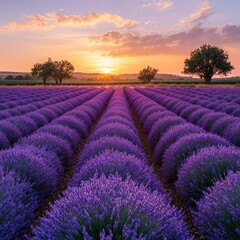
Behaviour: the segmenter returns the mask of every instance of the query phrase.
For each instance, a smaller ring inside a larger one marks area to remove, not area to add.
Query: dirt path
[[[139,121],[131,104],[129,99],[125,93],[126,98],[128,102],[134,123],[138,131],[139,136],[145,153],[148,160],[149,164],[153,166],[155,174],[157,175],[163,186],[166,190],[171,196],[171,200],[172,198],[171,204],[176,206],[179,210],[181,209],[185,216],[185,220],[187,224],[189,231],[194,237],[195,240],[202,240],[205,238],[200,237],[198,230],[196,228],[193,223],[193,218],[191,213],[187,205],[183,199],[177,193],[174,184],[169,184],[165,182],[164,183],[163,177],[160,171],[160,166],[154,163],[153,157],[153,153],[147,141],[147,136],[143,131]]]

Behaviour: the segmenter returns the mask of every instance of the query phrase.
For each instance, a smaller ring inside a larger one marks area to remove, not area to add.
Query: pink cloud
[[[22,20],[18,22],[11,22],[2,27],[0,27],[0,30],[5,31],[25,30],[34,30],[43,29],[47,30],[52,29],[53,26],[49,23],[45,16],[44,16],[40,14],[35,14],[31,15],[27,15],[25,20]]]
[[[114,24],[116,27],[121,28],[131,28],[139,24],[138,23],[138,22],[134,20],[129,19],[125,19],[121,17],[118,15],[107,13],[89,13],[85,15],[66,15],[62,14],[62,11],[59,11],[48,14],[48,15],[52,17],[55,21],[57,25],[74,26],[94,26],[99,23],[102,22],[106,22]]]
[[[189,16],[186,17],[180,20],[180,23],[185,25],[195,23],[197,23],[206,19],[213,14],[213,8],[210,6],[206,6],[204,7],[203,7]]]
[[[101,22],[105,22],[113,24],[118,28],[133,28],[140,23],[136,21],[131,19],[125,19],[118,15],[107,13],[89,13],[83,16],[79,15],[64,15],[62,10],[50,13],[45,14],[47,15],[35,14],[26,16],[25,19],[21,20],[17,22],[11,22],[1,27],[0,26],[0,31],[7,32],[7,31],[26,30],[48,30],[53,28],[57,26],[94,26]]]
[[[98,45],[98,48],[103,55],[107,55],[116,57],[123,56],[135,56],[158,55],[165,54],[182,55],[186,55],[192,50],[196,48],[205,43],[222,46],[223,48],[228,46],[235,47],[239,46],[240,32],[240,25],[226,25],[222,28],[218,27],[214,27],[204,28],[199,25],[197,25],[189,30],[167,36],[159,34],[142,35],[134,33],[123,33],[114,31],[108,32],[101,36],[94,36],[90,38],[91,43]]]
[[[173,2],[169,0],[154,0],[154,1],[146,3],[142,5],[144,8],[148,8],[155,7],[161,10],[167,9],[172,7],[173,6]]]

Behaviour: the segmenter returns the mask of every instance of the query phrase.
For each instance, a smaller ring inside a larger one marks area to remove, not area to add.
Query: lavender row
[[[196,95],[207,98],[214,101],[217,99],[222,101],[223,100],[231,103],[235,103],[240,104],[240,99],[239,95],[240,93],[239,89],[235,88],[190,88],[182,87],[180,88],[169,88],[167,89],[171,92],[178,93],[182,93],[188,95],[186,96],[190,96],[195,97]]]
[[[234,182],[231,188],[224,189],[225,184],[229,185],[232,180],[228,180],[228,178],[232,179],[232,172],[239,172],[240,168],[240,151],[238,148],[231,146],[228,142],[221,138],[205,132],[201,129],[191,124],[184,122],[179,118],[174,117],[171,113],[153,101],[138,92],[128,88],[126,91],[143,128],[148,135],[148,140],[154,151],[154,158],[156,162],[161,168],[161,172],[167,182],[174,182],[178,192],[186,201],[193,210],[194,220],[202,235],[210,239],[228,239],[228,235],[233,237],[230,239],[239,239],[239,233],[238,229],[239,225],[239,195],[231,195],[230,190],[234,192],[239,191],[237,185],[239,182]],[[216,189],[215,183],[218,179],[221,183],[222,192],[225,191],[226,195],[219,195]],[[152,137],[158,139],[158,142],[152,142]]]
[[[2,89],[1,91],[0,106],[0,110],[6,110],[31,103],[42,100],[45,100],[52,97],[57,96],[68,94],[77,94],[80,92],[88,91],[84,88],[78,89],[80,88],[74,88],[67,90],[68,89],[49,88],[45,89],[31,88],[30,87],[28,92],[25,92],[24,89],[11,88],[12,91],[7,93],[8,94],[4,94],[7,89]]]
[[[20,100],[14,102],[16,106],[9,108],[9,103],[5,104],[7,109],[3,110],[0,110],[0,120],[4,120],[10,117],[23,115],[24,114],[38,110],[49,105],[59,103],[61,102],[88,92],[92,89],[80,89],[77,91],[71,92],[66,93],[62,92],[60,94],[52,93],[53,95],[42,96],[40,97],[35,97],[35,99],[30,98],[33,101],[29,101],[29,99],[25,99],[24,101]]]
[[[5,120],[0,121],[0,150],[5,149],[11,146],[22,138],[27,136],[31,134],[39,128],[43,126],[65,113],[75,108],[90,99],[97,94],[104,90],[102,89],[93,89],[87,93],[81,95],[59,103],[53,104],[49,106],[44,107],[38,110],[19,116],[11,117]]]
[[[192,105],[201,106],[208,109],[212,110],[216,112],[220,112],[228,114],[232,116],[239,117],[240,117],[240,108],[239,104],[235,103],[229,103],[228,101],[212,99],[205,99],[197,94],[194,94],[190,96],[187,96],[187,92],[185,95],[185,91],[188,91],[188,89],[184,91],[181,93],[173,93],[160,89],[154,89],[151,91],[156,92],[160,95],[167,96],[174,98],[177,101],[181,100],[185,106],[186,107]]]
[[[169,196],[167,196],[153,172],[153,169],[147,165],[145,156],[142,150],[140,141],[135,127],[122,89],[117,89],[111,100],[104,114],[94,130],[79,159],[74,176],[69,185],[69,187],[60,200],[56,201],[48,213],[46,217],[40,219],[39,225],[32,230],[35,234],[34,239],[148,239],[190,239],[187,232],[181,213],[171,206]]]
[[[72,164],[71,159],[80,142],[86,135],[88,131],[106,104],[113,91],[112,89],[107,89],[88,101],[42,128],[38,130],[35,134],[23,139],[11,149],[0,152],[0,190],[1,194],[0,205],[1,212],[0,239],[16,239],[21,238],[33,219],[37,210],[43,203],[45,198],[53,193],[63,173],[65,167]]]
[[[226,139],[233,144],[240,147],[240,118],[231,116],[227,114],[219,112],[214,111],[197,105],[193,105],[189,103],[181,101],[181,100],[155,93],[146,89],[135,89],[139,92],[152,99],[164,107],[180,116],[190,122],[197,125],[214,134],[216,134]]]

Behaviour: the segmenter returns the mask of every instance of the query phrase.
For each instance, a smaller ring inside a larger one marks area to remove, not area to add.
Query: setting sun
[[[111,73],[111,69],[109,68],[103,68],[101,69],[104,74],[110,74]]]

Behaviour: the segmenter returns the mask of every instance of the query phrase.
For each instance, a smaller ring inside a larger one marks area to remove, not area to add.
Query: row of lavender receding
[[[161,92],[158,93],[154,92],[159,90],[150,91],[149,89],[139,89],[137,90],[149,97],[164,107],[180,116],[186,120],[205,129],[205,130],[218,135],[225,138],[229,141],[235,145],[239,147],[240,145],[240,117],[235,117],[223,112],[221,112],[222,110],[217,111],[217,109],[213,110],[197,105],[191,103],[187,102],[174,97],[170,97]],[[221,102],[217,105],[221,108]],[[201,97],[199,97],[199,101],[201,101]],[[237,111],[240,109],[238,107]],[[208,102],[211,103],[211,101]]]
[[[70,104],[71,111],[65,111],[65,114],[56,118],[50,123],[40,128],[34,133],[22,139],[12,148],[0,152],[0,190],[1,196],[0,207],[1,211],[0,226],[0,239],[17,239],[22,238],[38,210],[43,206],[45,198],[53,193],[66,167],[72,164],[71,160],[74,152],[79,145],[98,116],[114,90],[110,89],[101,89],[96,91],[94,89],[88,93],[82,95],[81,101],[78,101],[79,107],[74,104],[75,108]]]
[[[44,106],[39,106],[39,109],[17,116],[10,117],[4,120],[0,120],[0,150],[6,149],[10,147],[22,138],[27,136],[31,134],[39,128],[47,124],[60,116],[65,113],[77,107],[81,104],[90,99],[98,93],[104,89],[96,89],[92,88],[87,92],[83,91],[83,93],[79,92],[75,97],[75,94],[69,99],[64,100],[64,101],[48,105]]]
[[[154,160],[159,167],[166,182],[175,182],[177,192],[185,199],[192,211],[195,224],[198,228],[201,234],[208,239],[239,239],[240,234],[239,229],[239,207],[240,191],[239,193],[240,179],[240,150],[225,139],[213,134],[207,132],[203,129],[185,121],[185,120],[157,103],[158,95],[162,103],[167,96],[162,96],[151,91],[143,89],[127,89],[126,91],[144,130],[148,136],[148,141],[154,152]],[[150,100],[151,98],[157,101]]]
[[[41,218],[37,227],[33,229],[35,235],[34,239],[130,239],[190,239],[186,226],[183,220],[183,215],[174,207],[170,205],[170,198],[166,193],[158,179],[154,174],[152,167],[148,166],[146,158],[141,145],[137,130],[133,122],[124,93],[122,89],[117,89],[114,94],[105,112],[98,123],[79,157],[74,176],[62,198],[55,202],[55,203],[45,217]]]

